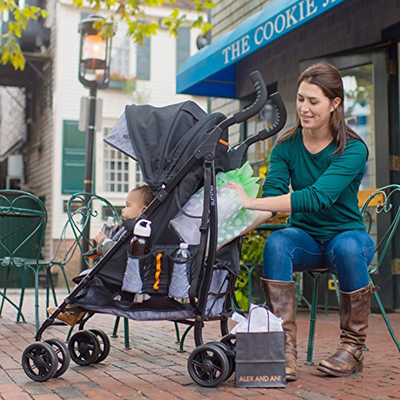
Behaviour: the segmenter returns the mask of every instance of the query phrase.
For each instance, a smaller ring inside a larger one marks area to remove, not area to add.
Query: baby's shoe
[[[190,302],[189,298],[173,297],[174,300],[182,304],[189,304]]]
[[[135,294],[134,303],[141,303],[145,301],[150,299],[151,297],[151,296],[145,293],[137,293]]]
[[[60,320],[68,325],[72,327],[76,325],[76,323],[80,320],[85,316],[86,312],[68,312],[64,312],[59,314],[56,318]],[[48,307],[47,310],[49,314],[53,314],[57,309],[56,307]],[[68,309],[71,306],[67,306]]]

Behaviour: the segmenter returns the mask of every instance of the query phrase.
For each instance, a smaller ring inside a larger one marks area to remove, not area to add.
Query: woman
[[[357,193],[363,176],[369,151],[362,139],[345,123],[343,85],[340,73],[333,65],[318,63],[305,70],[299,78],[296,106],[297,113],[295,126],[278,140],[271,154],[269,172],[263,188],[263,198],[251,199],[236,184],[229,185],[244,197],[245,208],[264,211],[253,227],[271,217],[271,213],[282,212],[291,213],[287,228],[273,233],[267,239],[264,250],[264,277],[261,281],[268,306],[277,315],[283,319],[283,328],[286,333],[286,368],[287,380],[297,380],[296,360],[297,356],[296,344],[295,299],[293,272],[329,268],[337,274],[340,288],[340,344],[335,354],[320,363],[318,369],[332,376],[345,376],[362,371],[363,365],[362,349],[365,342],[371,299],[371,290],[367,269],[374,255],[374,243],[365,231],[363,219],[358,207]],[[289,183],[293,191],[289,194]]]

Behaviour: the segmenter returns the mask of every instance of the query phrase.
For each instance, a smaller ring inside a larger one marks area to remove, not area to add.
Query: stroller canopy
[[[159,188],[161,184],[168,182],[193,154],[204,138],[207,131],[226,118],[222,113],[207,114],[195,103],[190,101],[162,107],[156,107],[148,105],[133,105],[127,106],[124,113],[106,138],[105,142],[139,162],[145,182],[154,190]]]

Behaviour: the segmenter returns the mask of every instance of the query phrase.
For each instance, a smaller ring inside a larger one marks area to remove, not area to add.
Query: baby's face
[[[130,192],[127,197],[126,200],[125,208],[123,209],[122,214],[124,220],[129,219],[133,219],[140,215],[145,209],[146,208],[142,202],[142,197],[140,191],[133,191],[135,192]]]

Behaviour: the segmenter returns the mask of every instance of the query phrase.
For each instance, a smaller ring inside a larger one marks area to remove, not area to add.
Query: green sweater
[[[336,142],[332,141],[327,147],[315,154],[310,153],[304,145],[301,131],[299,128],[291,138],[276,145],[271,152],[270,163],[268,175],[263,187],[263,197],[277,196],[289,193],[289,183],[292,187],[291,200],[292,213],[287,225],[305,230],[316,240],[322,242],[328,241],[340,233],[350,230],[366,230],[358,205],[357,193],[365,170],[367,155],[367,148],[361,141],[355,140],[348,141],[342,154],[332,156],[336,149]]]

